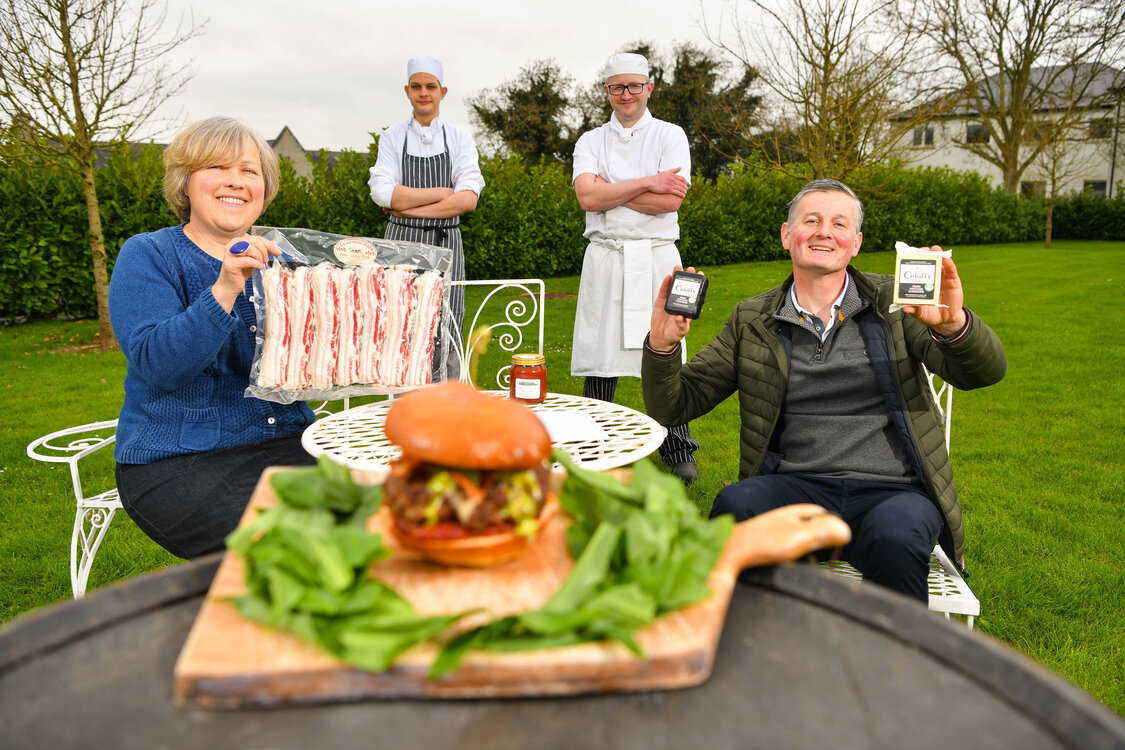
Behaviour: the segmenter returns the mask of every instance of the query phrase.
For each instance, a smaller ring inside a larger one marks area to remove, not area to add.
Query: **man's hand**
[[[588,173],[579,174],[574,181],[574,188],[579,204],[584,211],[592,212],[607,211],[621,205],[651,215],[677,211],[690,186],[687,179],[679,175],[680,168],[676,167],[653,175],[619,183],[610,183],[599,175]]]
[[[904,306],[903,310],[923,324],[931,328],[939,335],[945,337],[954,336],[964,328],[967,319],[963,306],[964,295],[960,279],[955,265],[951,258],[942,257],[942,280],[938,301],[945,306],[919,305]],[[931,250],[941,252],[940,246],[933,246]]]
[[[656,194],[674,195],[682,199],[686,196],[689,186],[687,179],[679,175],[680,167],[660,172],[651,178],[651,183],[647,191]]]
[[[672,281],[672,274],[669,274],[662,283],[656,299],[650,321],[649,346],[653,349],[659,351],[669,351],[688,334],[690,330],[691,320],[682,315],[670,315],[664,308],[667,301]],[[692,266],[686,270],[690,273],[697,273]],[[683,270],[681,266],[675,265],[674,271]]]

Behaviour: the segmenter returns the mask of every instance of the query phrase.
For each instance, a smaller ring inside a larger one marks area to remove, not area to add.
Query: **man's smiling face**
[[[798,204],[793,223],[782,224],[781,237],[783,246],[791,255],[795,271],[806,271],[821,275],[832,274],[843,270],[858,252],[862,241],[862,234],[856,231],[856,202],[846,193],[834,191],[817,191],[805,195]]]

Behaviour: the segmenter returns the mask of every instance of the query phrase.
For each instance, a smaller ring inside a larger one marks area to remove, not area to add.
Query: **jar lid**
[[[516,354],[512,356],[512,366],[533,366],[545,364],[545,359],[544,355],[538,354]]]

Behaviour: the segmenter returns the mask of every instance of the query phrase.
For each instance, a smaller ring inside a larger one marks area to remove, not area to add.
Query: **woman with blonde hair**
[[[315,418],[305,403],[284,405],[244,396],[255,349],[256,320],[249,278],[280,250],[275,244],[247,233],[277,193],[279,176],[277,157],[259,134],[233,118],[213,117],[190,125],[165,149],[164,193],[170,207],[183,224],[131,237],[122,247],[114,267],[108,296],[113,329],[127,360],[124,400],[116,435],[117,484],[124,509],[145,533],[173,554],[189,559],[222,548],[225,536],[234,529],[265,466],[313,463],[300,444],[301,431]]]

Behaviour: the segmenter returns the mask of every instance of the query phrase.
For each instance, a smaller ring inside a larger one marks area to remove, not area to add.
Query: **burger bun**
[[[486,394],[465,383],[451,381],[410,392],[396,399],[388,411],[384,426],[385,437],[400,447],[403,458],[457,468],[485,470],[510,470],[532,468],[550,458],[552,448],[549,434],[540,419],[524,404],[506,398]]]

